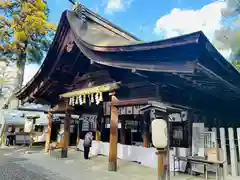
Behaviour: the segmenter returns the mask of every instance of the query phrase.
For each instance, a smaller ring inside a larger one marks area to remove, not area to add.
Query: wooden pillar
[[[150,116],[149,118],[149,113],[145,112],[147,113],[144,113],[144,117],[143,122],[144,120],[143,129],[143,143],[145,148],[149,148],[150,144],[150,139],[149,135],[150,137],[149,130],[149,120]]]
[[[101,141],[101,134],[100,130],[96,130],[96,135],[95,140],[97,141]]]
[[[101,141],[101,137],[102,127],[104,123],[104,111],[103,107],[100,107],[98,110],[98,116],[97,120],[96,135],[95,140],[97,141]]]
[[[158,158],[158,170],[157,168],[158,174],[158,180],[166,180],[166,174],[167,172],[165,170],[166,154],[166,150],[158,150],[156,154],[157,154]]]
[[[52,122],[53,116],[51,108],[48,112],[48,128],[46,140],[45,145],[45,152],[48,152],[50,147],[51,134],[52,128]]]
[[[70,123],[71,121],[71,114],[69,110],[68,105],[66,107],[65,114],[64,129],[64,135],[63,142],[64,140],[63,144],[62,153],[62,158],[66,158],[68,155],[69,138]]]
[[[126,134],[125,123],[125,119],[122,119],[121,122],[120,138],[122,138],[120,140],[121,144],[126,144]]]
[[[78,147],[79,142],[80,144],[81,139],[82,127],[82,122],[84,121],[80,120],[79,119],[77,126],[77,138],[76,147]]]
[[[149,135],[146,131],[146,134],[144,134],[144,140],[143,138],[144,142],[144,146],[145,148],[149,148],[149,143],[150,145],[149,140]]]
[[[101,141],[101,129],[102,119],[102,115],[100,114],[98,114],[97,123],[96,131],[95,138],[96,141]]]
[[[117,171],[117,151],[118,133],[118,114],[117,107],[115,105],[117,102],[118,101],[114,93],[111,93],[111,113],[110,130],[110,135],[109,152],[109,163],[108,170],[111,171]]]
[[[80,130],[79,125],[80,127],[80,121],[78,121],[76,125],[77,125],[77,133],[76,146],[77,147],[80,141]]]

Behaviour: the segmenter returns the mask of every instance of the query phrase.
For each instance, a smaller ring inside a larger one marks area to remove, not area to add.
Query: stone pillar
[[[45,145],[45,152],[48,152],[50,147],[51,133],[52,128],[52,124],[53,116],[51,108],[48,112],[48,128],[46,140]]]
[[[108,170],[111,171],[117,171],[117,151],[118,133],[118,111],[116,106],[114,105],[116,104],[118,100],[114,93],[111,93],[111,112],[110,129],[110,135],[109,152],[109,163]]]

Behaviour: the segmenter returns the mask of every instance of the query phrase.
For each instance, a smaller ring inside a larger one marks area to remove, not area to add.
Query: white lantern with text
[[[155,148],[159,149],[163,149],[167,147],[168,143],[168,137],[167,122],[165,120],[161,119],[154,119],[151,124],[152,132],[152,142]]]

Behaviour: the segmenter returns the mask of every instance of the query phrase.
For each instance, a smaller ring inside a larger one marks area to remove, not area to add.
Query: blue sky
[[[214,32],[219,29],[224,25],[222,21],[222,15],[221,13],[222,9],[226,7],[226,3],[214,0],[142,0],[81,0],[80,2],[90,9],[99,14],[108,20],[119,26],[123,29],[133,34],[142,40],[147,41],[159,40],[193,32],[200,30],[202,30],[210,40],[214,43]],[[71,9],[72,5],[68,0],[47,0],[50,11],[50,15],[49,20],[58,23],[62,12],[67,9]],[[26,67],[25,82],[28,81],[37,70],[39,66],[37,65],[31,65]],[[227,59],[231,51],[229,50],[220,51]]]
[[[80,2],[89,8],[127,31],[132,33],[142,40],[156,40],[160,38],[164,38],[164,35],[156,35],[153,31],[157,20],[161,17],[165,15],[170,13],[174,8],[178,8],[184,10],[198,10],[209,4],[215,2],[212,0],[195,0],[197,1],[189,0],[129,0],[81,0]],[[50,20],[53,21],[58,22],[63,11],[72,7],[71,3],[67,0],[47,0],[50,10]],[[109,2],[113,4],[112,7],[113,7],[110,11],[106,10]],[[115,1],[115,6],[113,5]]]

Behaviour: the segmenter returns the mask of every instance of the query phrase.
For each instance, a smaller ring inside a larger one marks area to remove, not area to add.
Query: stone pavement
[[[24,167],[20,162],[28,161],[28,159],[20,157],[20,154],[23,153],[24,149],[21,149],[10,148],[6,149],[1,149],[0,152],[0,180],[68,180],[60,176],[60,177],[52,172],[42,168],[38,166],[31,165],[29,169],[29,167]],[[20,151],[15,151],[17,150],[22,150]]]
[[[78,151],[68,153],[70,154],[67,159],[61,159],[57,160],[47,154],[41,153],[29,154],[21,155],[29,161],[16,162],[27,168],[36,167],[34,166],[44,167],[55,174],[57,174],[61,177],[65,179],[74,180],[84,179],[89,180],[105,180],[109,179],[120,180],[124,179],[139,180],[157,180],[157,173],[156,169],[145,167],[136,163],[129,162],[118,160],[118,172],[108,172],[108,161],[107,157],[101,156],[93,157],[89,160],[83,160],[83,153]],[[181,174],[171,178],[171,180],[203,180],[203,178],[199,177],[192,176]]]
[[[62,180],[77,180],[81,179],[92,180],[103,180],[108,179],[121,180],[125,178],[133,180],[144,180],[142,179],[157,180],[157,173],[156,169],[149,168],[139,164],[122,160],[118,160],[118,172],[108,172],[108,158],[103,156],[92,157],[90,160],[84,160],[82,152],[71,149],[69,151],[69,155],[67,159],[61,159],[57,160],[37,148],[35,151],[29,151],[23,147],[20,148],[12,149],[11,153],[9,148],[7,151],[0,151],[2,155],[6,157],[13,158],[12,163],[7,164],[13,167],[9,169],[14,169],[19,171],[29,171],[28,175],[32,173],[40,175],[45,179]],[[172,176],[170,180],[202,180],[205,178],[181,174],[176,176]],[[230,177],[226,180],[239,180],[240,177]],[[8,169],[8,166],[5,166],[5,169]],[[208,179],[215,179],[214,177]],[[16,168],[14,164],[17,164]],[[3,180],[7,180],[6,178]]]

